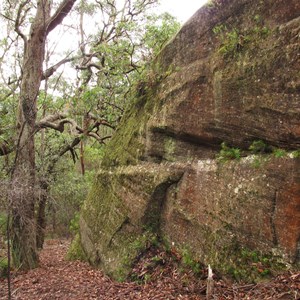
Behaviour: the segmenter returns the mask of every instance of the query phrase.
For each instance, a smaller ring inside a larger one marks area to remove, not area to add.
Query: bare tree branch
[[[70,151],[74,164],[76,161],[76,154],[74,148],[79,144],[81,140],[80,137],[76,137],[72,142],[72,143],[63,148],[60,152],[56,161],[54,162],[53,166],[54,168],[55,164],[59,158],[63,156],[66,152]],[[51,173],[51,170],[50,171]]]
[[[64,132],[64,128],[65,124],[69,124],[72,126],[73,134],[81,134],[86,132],[79,126],[78,125],[75,120],[69,118],[68,119],[66,114],[62,113],[55,113],[57,114],[50,115],[44,118],[37,123],[36,124],[36,132],[44,128],[50,128],[56,130],[60,132]],[[101,119],[100,120],[95,116],[90,113],[89,112],[87,116],[89,120],[93,120],[95,122],[88,128],[90,128],[87,132],[88,135],[93,129],[98,128],[102,125],[108,127],[112,129],[115,129],[115,127],[105,120]]]
[[[22,12],[25,6],[29,3],[30,3],[30,0],[26,0],[20,3],[17,14],[17,17],[15,23],[15,30],[18,35],[23,39],[24,43],[24,49],[26,52],[27,44],[27,38],[22,32],[20,28],[20,24],[21,26],[23,19],[24,21],[24,15],[22,18]],[[26,14],[29,9],[26,9],[25,12],[25,16]]]
[[[101,125],[106,126],[114,130],[116,128],[107,121],[103,119],[99,119],[94,115],[90,113],[86,114],[88,119],[95,122],[89,126],[88,130],[85,130],[78,125],[75,120],[68,118],[66,114],[62,113],[57,113],[45,117],[36,124],[36,132],[40,131],[41,129],[48,128],[56,130],[62,133],[65,129],[66,124],[71,124],[71,133],[77,135],[72,144],[68,146],[61,151],[59,156],[62,156],[65,152],[70,151],[73,159],[75,160],[74,147],[79,144],[80,140],[80,136],[88,136],[93,138],[97,140],[100,144],[105,144],[105,140],[111,137],[111,136],[100,137],[100,136],[97,132]],[[6,155],[14,151],[15,147],[13,146],[13,142],[4,141],[0,146],[0,156]],[[96,132],[92,131],[97,128]]]
[[[74,61],[76,58],[77,57],[73,57],[71,58],[66,58],[57,63],[49,68],[44,72],[42,76],[42,80],[48,79],[48,78],[54,74],[54,72],[56,72],[58,68],[66,63]]]
[[[46,23],[47,31],[47,35],[57,26],[58,26],[69,13],[73,7],[76,1],[77,0],[64,0],[58,8],[56,12],[54,14]]]
[[[112,136],[106,136],[105,138],[101,138],[97,133],[93,132],[89,132],[88,135],[89,136],[95,138],[99,143],[104,144],[105,144],[104,140],[109,138]]]
[[[11,18],[7,16],[0,12],[0,16],[1,16],[6,19],[10,21],[14,22],[16,21]]]
[[[56,130],[60,132],[64,132],[65,126],[65,124],[70,124],[72,125],[72,129],[77,131],[79,133],[83,132],[83,131],[77,124],[73,119],[69,119],[65,114],[58,113],[56,114],[50,115],[44,118],[37,123],[36,124],[36,132],[44,128],[50,128]]]
[[[103,125],[115,130],[115,127],[107,121],[103,119],[99,120],[99,118],[91,113],[89,111],[88,116],[91,120],[95,121],[94,126],[93,124],[93,129],[100,126],[101,125]]]
[[[89,63],[89,64],[81,66],[76,66],[76,69],[79,70],[84,70],[89,69],[89,70],[93,67],[99,70],[103,69],[102,68],[101,66],[95,63]]]
[[[70,123],[72,124],[70,120],[66,119],[65,119],[63,120],[62,120],[57,123],[49,122],[45,121],[43,122],[39,122],[36,127],[37,127],[37,131],[44,128],[50,128],[58,131],[62,133],[63,131],[64,133],[64,125]]]
[[[48,122],[54,122],[58,120],[61,120],[67,118],[67,115],[64,113],[54,113],[56,114],[49,115],[45,117],[38,123],[37,124],[36,126],[39,126],[39,123]]]

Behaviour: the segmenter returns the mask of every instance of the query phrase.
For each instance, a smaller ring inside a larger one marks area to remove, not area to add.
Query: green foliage
[[[123,258],[122,265],[117,271],[117,275],[116,278],[119,282],[123,282],[128,276],[128,272],[132,267],[133,262],[134,264],[134,259],[141,256],[145,251],[151,247],[158,247],[159,243],[157,234],[152,232],[151,230],[146,229],[142,234],[132,241],[130,242],[127,253]],[[142,278],[142,279],[138,277],[133,273],[129,276],[131,280],[142,283],[149,279],[147,276]]]
[[[241,44],[239,32],[238,33],[237,29],[234,29],[226,33],[226,39],[224,39],[223,44],[219,49],[219,53],[220,53],[225,56],[230,56],[234,57],[238,51],[239,47],[241,47]]]
[[[194,256],[190,250],[186,248],[183,248],[181,251],[181,256],[182,254],[181,261],[183,264],[185,266],[191,269],[195,274],[199,274],[201,271],[203,266],[199,261],[194,258]]]
[[[241,36],[238,30],[235,28],[229,31],[226,25],[222,24],[218,25],[213,28],[213,33],[219,37],[222,43],[219,49],[219,53],[226,57],[234,57],[240,49],[242,46],[242,41]]]
[[[40,90],[37,100],[38,105],[41,109],[38,110],[39,114],[43,115],[43,110],[47,110],[48,113],[54,112],[63,108],[64,102],[64,100],[59,97],[55,97],[52,95],[45,92],[45,90]]]
[[[1,212],[0,210],[0,241],[1,239],[1,235],[2,237],[6,236],[7,222],[7,214],[5,212]]]
[[[146,14],[146,8],[157,1],[143,1],[139,0],[129,1],[122,7],[116,1],[95,1],[93,4],[82,1],[72,11],[73,15],[69,28],[80,28],[76,35],[72,31],[72,40],[76,44],[73,49],[69,48],[65,53],[54,53],[51,44],[45,54],[44,66],[49,68],[45,73],[50,76],[51,70],[55,71],[60,63],[51,69],[51,64],[64,58],[70,59],[73,72],[70,76],[61,72],[62,68],[51,78],[45,78],[45,88],[40,90],[37,99],[33,98],[33,105],[37,101],[37,107],[32,107],[33,111],[37,111],[37,130],[45,126],[54,127],[54,121],[58,131],[44,129],[35,136],[32,144],[36,146],[36,162],[37,180],[38,192],[42,192],[48,196],[47,216],[51,218],[53,227],[62,234],[68,234],[68,226],[75,232],[78,228],[78,218],[77,213],[90,187],[91,180],[94,176],[96,151],[91,143],[86,148],[85,155],[90,155],[85,164],[87,170],[84,178],[79,173],[79,165],[74,166],[65,158],[71,157],[75,161],[78,156],[72,142],[77,145],[79,140],[85,144],[89,143],[87,137],[95,137],[97,141],[112,134],[113,129],[105,130],[103,124],[115,127],[121,118],[134,82],[138,82],[140,72],[151,57],[157,54],[169,38],[178,28],[178,23],[169,15],[150,17]],[[0,42],[2,57],[0,62],[1,70],[5,70],[1,77],[0,96],[0,145],[9,138],[15,143],[15,118],[18,114],[17,106],[20,88],[20,80],[26,81],[26,77],[21,78],[22,55],[24,51],[23,44],[19,42],[9,20],[16,19],[17,6],[15,2],[11,5],[6,5],[3,14],[9,18],[3,18],[3,31],[9,35]],[[26,2],[18,13],[22,15],[20,27],[29,28],[35,20],[32,0]],[[95,122],[93,126],[84,122],[88,113]],[[86,134],[84,125],[94,129],[93,134]],[[46,117],[48,123],[38,127],[39,120]],[[48,7],[53,11],[58,6],[55,0]],[[85,17],[94,16],[86,24]],[[53,37],[54,43],[59,42],[58,37]],[[68,74],[72,70],[67,66]],[[11,47],[10,51],[6,51],[7,47]],[[97,162],[102,157],[98,155]],[[93,21],[98,20],[89,26]]]
[[[153,233],[152,230],[146,230],[143,234],[138,237],[132,244],[132,250],[134,250],[140,253],[144,252],[144,251],[152,246],[158,246],[158,239],[157,234]]]
[[[94,16],[97,10],[97,8],[96,4],[90,3],[89,3],[86,1],[80,1],[78,6],[74,8],[79,12],[89,16]]]
[[[292,152],[292,157],[295,158],[299,158],[300,156],[300,150],[296,150]]]
[[[5,277],[8,275],[8,262],[7,257],[4,256],[7,254],[7,237],[6,233],[7,227],[7,214],[3,212],[0,211],[0,278]]]
[[[235,159],[239,160],[241,157],[241,150],[238,148],[232,148],[227,146],[225,142],[224,141],[221,145],[221,149],[218,155],[217,156],[217,160],[221,162],[226,162],[226,161]]]
[[[254,162],[253,160],[252,167],[255,168],[259,168],[263,165],[261,164],[266,160],[261,159],[263,158],[255,157]]]
[[[256,24],[248,29],[243,29],[245,30],[234,28],[229,29],[225,24],[218,25],[213,28],[213,32],[220,40],[221,44],[218,51],[224,58],[235,58],[241,52],[246,49],[248,45],[252,43],[254,44],[258,43],[260,39],[264,38],[271,33],[267,26],[264,26],[259,15],[255,15],[253,19]]]
[[[300,156],[300,150],[294,150],[296,151],[288,152],[287,150],[280,148],[276,148],[265,143],[264,141],[260,140],[255,140],[249,147],[249,151],[254,154],[257,154],[270,153],[277,158],[281,158],[287,156],[288,154],[289,153],[291,154],[291,158],[296,158]]]
[[[142,41],[152,53],[150,57],[153,57],[157,55],[163,47],[170,39],[172,37],[176,34],[180,27],[180,24],[174,17],[167,13],[159,15],[154,15],[148,16],[147,20],[147,24],[145,28],[145,33]]]
[[[93,170],[98,169],[99,164],[102,159],[104,154],[105,146],[101,145],[97,145],[87,144],[85,147],[84,151],[86,163],[89,167],[89,170]]]
[[[48,162],[51,166],[52,160],[56,158],[53,154],[58,152],[60,147],[64,144],[64,136],[53,131],[49,131],[47,139],[44,143],[45,148],[44,155],[37,156],[37,164],[39,177],[46,178],[49,185],[49,194],[46,213],[48,226],[48,233],[54,236],[67,236],[71,233],[72,235],[76,233],[78,228],[78,212],[89,190],[94,179],[96,170],[100,163],[101,158],[103,154],[103,146],[93,146],[87,143],[84,154],[85,166],[85,176],[82,176],[79,162],[75,164],[68,158],[68,154],[58,160],[51,174],[48,173]],[[59,141],[62,144],[58,145]]]
[[[173,158],[175,150],[176,150],[176,142],[174,138],[169,137],[164,140],[164,149],[166,158],[170,161],[174,161],[174,158]]]
[[[221,24],[216,26],[212,29],[214,34],[217,35],[223,35],[223,32],[228,28],[223,24]]]
[[[278,148],[274,148],[273,151],[273,155],[277,158],[281,158],[287,156],[287,151],[283,149]]]
[[[213,8],[215,5],[214,0],[209,0],[205,3],[204,7],[211,8]]]
[[[261,16],[257,14],[253,17],[253,18],[256,23],[260,23],[262,20]]]
[[[74,217],[71,219],[69,228],[71,233],[73,233],[75,236],[78,232],[79,234],[79,224],[80,216],[79,212],[75,212]]]
[[[15,134],[15,130],[16,130],[15,124],[17,112],[17,105],[18,101],[14,95],[7,97],[9,90],[6,89],[1,87],[1,82],[0,84],[0,146],[3,142],[10,141],[11,141]]]
[[[261,153],[265,153],[270,150],[268,146],[264,141],[260,140],[255,140],[255,142],[254,140],[250,146],[249,145],[249,149],[252,153],[256,154]]]
[[[71,167],[71,162],[65,161],[65,167],[69,166],[70,169],[66,170],[60,169],[61,177],[56,178],[52,183],[50,191],[51,202],[49,204],[49,209],[48,216],[51,220],[55,220],[54,234],[68,236],[70,231],[73,235],[78,232],[79,224],[78,225],[79,217],[79,212],[81,205],[85,199],[90,188],[94,177],[94,171],[87,171],[85,176],[83,176],[76,170],[76,166]]]
[[[130,100],[130,96],[132,89],[139,80],[143,69],[148,62],[158,53],[169,39],[176,33],[179,28],[179,23],[170,14],[154,15],[148,15],[145,8],[142,8],[143,4],[136,2],[131,4],[139,6],[141,10],[141,16],[136,16],[137,19],[131,20],[128,16],[124,16],[117,22],[113,25],[114,31],[109,34],[113,37],[104,42],[96,42],[103,33],[103,28],[99,28],[99,33],[94,35],[95,42],[92,46],[92,51],[100,54],[94,62],[101,66],[101,71],[96,74],[92,74],[86,69],[82,74],[82,81],[84,81],[92,75],[96,85],[85,86],[78,100],[78,95],[70,96],[72,110],[77,113],[82,112],[91,111],[100,118],[103,118],[114,125],[118,123],[123,114],[125,107]],[[102,9],[106,14],[115,13],[109,3],[105,2],[101,4]],[[119,18],[116,14],[111,20]]]
[[[138,284],[142,285],[146,284],[151,281],[151,275],[146,273],[147,274],[139,275],[141,274],[132,273],[131,275],[130,273],[129,280]]]
[[[271,254],[264,254],[259,251],[252,250],[245,247],[236,249],[236,259],[230,267],[229,265],[226,271],[236,280],[249,280],[254,282],[259,281],[267,276],[282,270],[284,270],[288,267],[280,261],[277,257]]]
[[[82,248],[81,244],[80,235],[78,234],[77,233],[73,240],[68,251],[66,255],[66,259],[69,260],[75,260],[86,261],[87,259],[85,254]]]
[[[4,278],[8,276],[8,262],[7,258],[0,257],[0,278]]]

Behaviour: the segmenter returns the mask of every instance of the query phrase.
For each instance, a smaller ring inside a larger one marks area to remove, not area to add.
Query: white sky
[[[162,11],[166,11],[178,18],[178,20],[182,23],[186,22],[199,8],[205,4],[208,0],[160,0],[161,6]]]

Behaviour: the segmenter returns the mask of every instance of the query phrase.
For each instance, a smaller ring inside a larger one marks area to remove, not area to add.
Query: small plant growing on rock
[[[233,29],[233,30],[226,33],[226,39],[224,39],[223,44],[220,48],[218,52],[225,56],[229,56],[234,57],[239,50],[242,46],[241,38],[239,32],[235,29]]]
[[[280,258],[273,254],[269,253],[265,253],[245,247],[239,247],[236,249],[235,258],[231,264],[226,267],[226,273],[230,274],[236,281],[245,280],[252,282],[258,282],[267,277],[273,274],[274,275],[279,272],[287,269],[288,266],[282,263]]]
[[[213,9],[211,8],[217,8],[217,9],[221,8],[225,1],[223,0],[211,0],[207,1],[205,5],[203,7],[209,8]]]
[[[213,29],[214,34],[217,35],[220,39],[221,43],[222,43],[218,51],[221,54],[225,57],[235,57],[237,53],[241,50],[246,39],[243,35],[242,36],[238,30],[239,29],[234,28],[230,31],[228,30],[226,25],[220,24],[222,25],[215,26]]]
[[[292,158],[299,158],[300,156],[300,150],[296,150],[291,153],[292,154]]]
[[[283,149],[277,148],[276,147],[273,151],[273,155],[277,158],[285,157],[287,155],[287,151]]]
[[[225,142],[224,141],[221,145],[221,149],[218,155],[217,156],[217,160],[221,162],[226,162],[226,161],[235,159],[239,160],[241,157],[241,149],[237,148],[232,148],[228,146],[227,146]]]
[[[210,8],[214,7],[215,5],[214,1],[210,0],[206,2],[205,7]]]
[[[202,266],[199,261],[194,259],[191,252],[188,249],[184,248],[181,253],[182,255],[182,256],[181,260],[184,266],[191,268],[191,269],[195,274],[199,274],[201,272],[202,268]]]
[[[218,38],[221,44],[218,51],[224,58],[230,59],[235,58],[245,50],[249,49],[250,44],[254,45],[258,45],[258,41],[267,37],[270,33],[270,29],[264,25],[260,16],[256,14],[253,19],[255,23],[252,27],[248,28],[241,29],[235,28],[227,28],[227,26],[223,24],[218,25],[213,28],[213,32]]]
[[[261,153],[265,153],[270,151],[270,149],[269,147],[264,141],[260,140],[257,140],[253,141],[251,145],[249,147],[249,151],[250,151],[255,154]]]

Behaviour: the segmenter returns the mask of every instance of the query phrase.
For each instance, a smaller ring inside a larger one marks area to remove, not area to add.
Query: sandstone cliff
[[[300,2],[296,0],[251,0],[217,0],[204,6],[185,24],[177,35],[162,51],[145,77],[145,81],[139,84],[133,105],[128,110],[116,134],[109,145],[95,184],[83,206],[80,229],[82,245],[91,263],[100,266],[115,277],[125,274],[141,247],[154,232],[166,243],[177,249],[189,249],[194,258],[225,272],[235,267],[240,251],[247,249],[270,253],[287,263],[299,263],[300,233],[300,162],[299,153],[291,153],[300,147]]]

